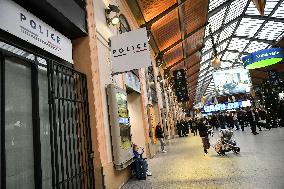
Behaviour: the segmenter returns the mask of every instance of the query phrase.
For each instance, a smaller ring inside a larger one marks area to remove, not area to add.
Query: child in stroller
[[[225,151],[226,152],[232,151],[237,154],[240,152],[240,147],[238,147],[236,142],[234,138],[232,138],[233,136],[233,130],[231,129],[221,129],[219,134],[219,138],[217,140],[216,144],[213,146],[216,152],[220,155],[225,155]]]

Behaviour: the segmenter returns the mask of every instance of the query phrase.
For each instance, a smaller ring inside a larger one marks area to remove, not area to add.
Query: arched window
[[[131,29],[127,20],[126,21],[126,17],[122,14],[120,14],[119,17],[120,22],[119,26],[119,30],[120,34],[131,31]]]

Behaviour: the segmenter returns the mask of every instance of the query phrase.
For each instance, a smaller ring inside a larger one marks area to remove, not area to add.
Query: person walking
[[[176,126],[176,127],[179,137],[182,137],[182,126],[180,121],[177,121]]]
[[[195,137],[197,134],[197,122],[196,121],[198,120],[195,119],[193,120],[192,121],[191,127],[192,125],[191,130],[193,131],[191,131],[194,135]]]
[[[244,120],[244,114],[243,110],[239,110],[237,113],[238,120],[240,127],[241,125],[241,130],[244,131],[244,123],[245,125]]]
[[[255,115],[253,110],[251,109],[252,110],[248,110],[247,113],[247,118],[251,128],[251,130],[254,135],[258,134],[260,134],[256,132],[256,122],[255,124],[256,120]]]
[[[236,112],[232,114],[234,115],[233,116],[234,126],[236,126],[236,130],[239,130],[239,127],[238,116]]]
[[[208,153],[208,151],[207,151],[210,147],[210,145],[208,135],[208,129],[203,118],[201,118],[198,123],[198,128],[199,134],[202,140],[204,152],[205,153],[204,155],[205,157]]]
[[[259,113],[257,109],[255,109],[253,110],[255,115],[255,120],[257,121],[255,121],[257,128],[258,126],[259,131],[262,131],[261,126],[259,123],[260,119]]]
[[[182,119],[181,124],[182,137],[188,136],[186,132],[188,125],[187,127],[187,123],[184,119],[183,121]]]
[[[225,115],[224,112],[220,113],[219,119],[221,128],[221,129],[225,129],[226,128],[225,125],[226,124],[225,121]]]
[[[160,124],[160,121],[156,127],[155,132],[156,138],[160,141],[161,147],[161,152],[166,153],[165,149],[164,136],[164,132]]]

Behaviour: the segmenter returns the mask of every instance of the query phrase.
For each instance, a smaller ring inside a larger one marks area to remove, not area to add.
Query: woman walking
[[[161,152],[166,153],[165,149],[164,136],[164,132],[160,124],[160,121],[156,127],[155,132],[156,138],[160,141],[161,145]]]

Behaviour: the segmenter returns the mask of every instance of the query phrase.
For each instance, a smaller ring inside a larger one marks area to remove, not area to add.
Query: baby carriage
[[[218,138],[216,143],[213,147],[218,154],[221,155],[225,155],[226,152],[232,151],[237,154],[240,153],[240,147],[238,147],[236,142],[234,138],[232,138],[233,136],[233,130],[231,129],[221,129],[220,133],[219,134],[219,138]]]

